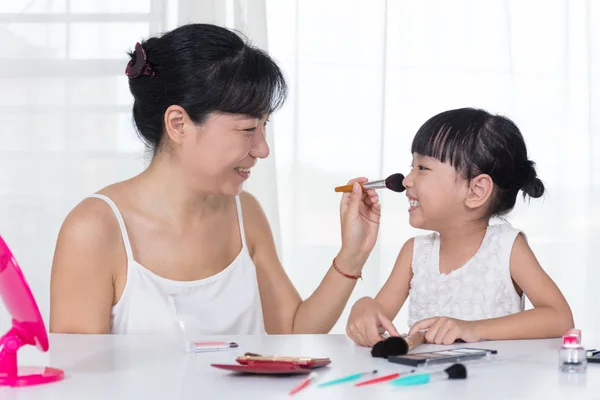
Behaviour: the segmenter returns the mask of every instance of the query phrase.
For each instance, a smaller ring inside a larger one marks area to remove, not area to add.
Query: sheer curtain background
[[[599,215],[600,89],[600,0],[568,0],[493,1],[457,0],[291,1],[267,0],[269,52],[280,61],[292,84],[292,96],[285,110],[275,116],[277,165],[283,259],[289,274],[303,296],[310,294],[339,246],[338,197],[332,188],[352,177],[363,175],[375,180],[397,172],[408,173],[411,162],[410,145],[416,130],[430,117],[443,110],[467,106],[481,107],[511,117],[523,131],[528,147],[548,190],[546,197],[526,203],[520,198],[508,221],[524,230],[542,266],[559,285],[573,309],[578,328],[599,330],[598,300],[593,298],[600,276],[597,259]],[[423,233],[409,227],[406,196],[383,190],[380,196],[383,208],[379,241],[366,266],[350,304],[362,295],[375,295],[389,275],[401,245],[411,236]],[[406,306],[394,321],[401,332],[407,329]],[[343,332],[350,305],[333,331]]]
[[[271,158],[261,161],[246,188],[259,198],[273,227],[283,265],[303,297],[308,296],[320,282],[340,244],[337,185],[361,174],[375,180],[396,172],[407,173],[411,161],[410,144],[415,131],[429,116],[452,107],[473,106],[508,115],[519,125],[548,190],[547,197],[526,203],[521,200],[508,220],[525,231],[543,267],[560,286],[574,310],[577,325],[583,329],[600,329],[593,294],[600,275],[595,256],[600,221],[598,184],[600,144],[600,0],[467,1],[401,0],[342,1],[290,0],[14,0],[0,5],[0,233],[13,249],[48,322],[50,268],[57,234],[64,217],[83,197],[112,182],[127,178],[143,169],[149,160],[133,129],[130,115],[131,99],[124,74],[126,52],[141,38],[189,22],[211,22],[237,29],[260,47],[268,50],[283,68],[291,87],[289,102],[274,116],[267,136],[272,148]],[[383,217],[379,239],[350,302],[333,332],[343,332],[350,306],[358,297],[375,294],[387,277],[403,242],[419,232],[408,226],[406,197],[382,190]],[[0,306],[0,332],[6,331],[9,321],[5,309]],[[401,331],[406,331],[406,313],[404,309],[395,321]]]

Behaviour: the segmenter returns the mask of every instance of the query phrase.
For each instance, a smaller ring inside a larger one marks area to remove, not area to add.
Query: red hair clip
[[[134,59],[130,60],[127,65],[125,72],[127,76],[131,79],[133,79],[143,75],[146,76],[153,76],[156,74],[152,69],[147,60],[146,52],[139,42],[135,46]]]

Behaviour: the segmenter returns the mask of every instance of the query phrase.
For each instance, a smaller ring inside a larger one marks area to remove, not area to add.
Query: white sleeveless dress
[[[415,237],[412,264],[413,277],[410,284],[409,299],[409,326],[423,319],[442,316],[465,320],[479,320],[500,317],[524,311],[524,296],[519,296],[514,287],[510,273],[510,258],[514,242],[520,231],[505,223],[489,226],[480,247],[474,256],[461,267],[447,274],[440,273],[439,262],[440,238],[438,233]]]

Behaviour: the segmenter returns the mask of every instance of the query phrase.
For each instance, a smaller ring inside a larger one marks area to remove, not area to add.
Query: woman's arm
[[[340,316],[356,284],[356,280],[345,277],[336,271],[330,265],[324,278],[313,294],[303,302],[284,270],[278,258],[270,226],[258,201],[245,191],[242,195],[242,201],[251,250],[256,267],[261,300],[265,322],[265,328],[268,333],[328,333]],[[346,229],[342,235],[342,243],[348,243],[347,247],[343,245],[336,257],[336,265],[347,274],[356,275],[360,273],[376,240],[379,220],[379,205],[376,193],[363,194],[358,190],[352,199],[351,194],[344,194],[341,209],[342,224]],[[365,235],[364,226],[360,218],[370,218],[368,230]]]
[[[121,237],[116,220],[106,213],[112,211],[93,199],[86,199],[68,215],[60,230],[55,251],[51,275],[50,308],[50,331],[60,333],[109,333],[110,325],[110,312],[114,297],[113,270],[111,266],[125,264],[125,256],[123,246],[119,241]],[[123,249],[120,253],[114,249]]]

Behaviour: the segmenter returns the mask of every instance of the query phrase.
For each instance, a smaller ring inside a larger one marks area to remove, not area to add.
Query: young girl
[[[435,231],[427,236],[418,236],[407,241],[401,249],[391,275],[375,299],[367,297],[358,300],[352,308],[347,327],[347,336],[360,345],[371,346],[381,339],[381,333],[387,330],[392,335],[399,335],[392,322],[409,295],[409,334],[426,330],[426,341],[437,344],[450,344],[459,339],[469,343],[484,340],[521,339],[558,337],[574,325],[571,310],[559,289],[541,267],[522,233],[506,223],[489,225],[490,218],[506,215],[514,206],[519,190],[533,199],[544,195],[544,186],[537,176],[533,162],[529,160],[523,137],[515,124],[506,118],[475,109],[466,108],[443,112],[430,119],[419,129],[412,143],[413,162],[411,173],[403,180],[409,203],[410,225],[416,228]],[[524,295],[532,302],[534,309],[524,311]]]

